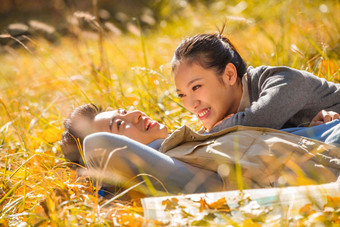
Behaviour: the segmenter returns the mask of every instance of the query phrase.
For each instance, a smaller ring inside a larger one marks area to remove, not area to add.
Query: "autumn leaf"
[[[335,210],[340,209],[340,197],[336,197],[335,195],[335,197],[327,196],[327,204],[326,202],[325,207],[331,207],[335,209]]]
[[[200,212],[202,212],[206,209],[208,204],[207,203],[205,199],[204,198],[200,198],[200,210],[199,208]]]
[[[163,201],[162,200],[162,205],[165,206],[165,210],[167,211],[175,209],[177,206],[178,208],[178,199],[176,198],[170,198],[172,199],[167,199]]]
[[[214,202],[209,204],[207,204],[210,209],[216,209],[220,211],[228,212],[229,214],[230,210],[230,207],[229,207],[225,198],[226,197],[223,197]]]
[[[251,219],[248,219],[244,221],[242,227],[260,227],[261,225],[255,222]]]
[[[126,212],[121,214],[117,219],[117,221],[120,225],[127,226],[135,227],[136,226],[141,226],[143,222],[143,220],[141,216],[132,212],[126,211]]]
[[[210,226],[208,221],[207,221],[203,219],[201,220],[196,220],[191,223],[192,226]]]
[[[306,216],[305,217],[310,215],[316,212],[313,210],[312,209],[312,204],[307,204],[305,205],[301,208],[300,207],[299,212],[302,216]]]

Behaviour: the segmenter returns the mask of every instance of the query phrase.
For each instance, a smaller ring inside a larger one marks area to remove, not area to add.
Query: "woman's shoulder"
[[[265,74],[272,74],[270,75],[280,72],[285,72],[285,71],[289,72],[293,72],[297,73],[306,72],[307,74],[307,71],[303,71],[289,67],[285,66],[272,66],[263,65],[255,67],[251,66],[248,67],[247,72],[248,75],[253,76],[257,75],[259,76]]]
[[[300,81],[305,81],[310,79],[314,80],[318,78],[311,73],[303,70],[300,70],[285,66],[269,66],[263,65],[254,68],[253,66],[248,67],[247,74],[247,78],[253,82],[260,81],[264,82],[266,80],[270,78],[274,79],[275,78],[280,78],[280,80],[284,80],[297,82]]]

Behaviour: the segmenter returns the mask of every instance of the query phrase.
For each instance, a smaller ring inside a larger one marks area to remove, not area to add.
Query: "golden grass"
[[[188,6],[181,16],[173,16],[173,22],[163,23],[158,29],[142,36],[129,33],[116,37],[106,34],[103,40],[98,41],[98,33],[90,36],[82,32],[78,40],[62,37],[59,45],[52,45],[41,39],[29,40],[25,48],[12,49],[8,48],[0,56],[0,176],[0,225],[16,225],[20,224],[61,226],[80,225],[109,225],[126,223],[131,226],[137,226],[148,221],[142,218],[142,211],[138,204],[114,201],[112,206],[102,208],[98,205],[104,203],[103,198],[98,198],[96,190],[87,179],[78,177],[74,171],[68,168],[57,143],[62,133],[62,122],[74,107],[89,102],[104,106],[135,108],[142,110],[158,121],[162,121],[172,129],[187,124],[197,130],[200,126],[182,107],[175,93],[170,71],[170,63],[174,49],[182,38],[201,32],[214,32],[226,22],[226,33],[235,44],[246,61],[251,65],[284,65],[307,70],[331,81],[340,82],[339,64],[340,60],[340,32],[339,1],[272,1],[247,2],[247,7],[241,12],[243,5],[229,6],[216,1],[210,10],[199,4],[195,7]]]

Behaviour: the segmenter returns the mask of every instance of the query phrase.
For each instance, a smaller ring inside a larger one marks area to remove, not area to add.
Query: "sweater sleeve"
[[[310,98],[312,92],[305,75],[303,75],[301,71],[295,70],[285,67],[267,67],[262,72],[251,79],[250,84],[248,83],[251,93],[255,93],[257,94],[252,96],[258,96],[252,102],[250,108],[246,108],[244,112],[238,112],[232,117],[227,119],[220,124],[214,127],[210,132],[214,132],[237,125],[261,127],[267,127],[276,129],[280,129],[288,120],[304,107]]]

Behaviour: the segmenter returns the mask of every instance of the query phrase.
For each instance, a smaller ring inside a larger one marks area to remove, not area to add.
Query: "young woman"
[[[297,183],[296,178],[290,171],[297,171],[295,163],[309,177],[318,183],[334,181],[340,172],[340,162],[336,162],[340,157],[340,147],[335,146],[273,129],[237,126],[214,133],[204,135],[196,133],[185,126],[175,131],[169,137],[165,126],[152,120],[140,111],[128,111],[122,110],[104,111],[92,104],[88,104],[76,108],[64,124],[65,128],[60,145],[65,156],[72,161],[80,163],[84,160],[87,165],[87,173],[101,184],[112,185],[130,180],[140,173],[151,175],[165,186],[170,193],[186,193],[216,191],[243,188],[271,187],[278,186],[278,179],[286,179],[285,185],[293,185]],[[157,189],[161,189],[160,184]]]
[[[231,42],[227,38],[217,34],[200,34],[183,40],[176,49],[172,63],[173,73],[178,95],[187,109],[196,115],[203,124],[206,132],[216,132],[228,127],[239,125],[282,129],[293,127],[318,125],[339,118],[340,108],[340,84],[333,83],[317,77],[307,72],[281,66],[277,67],[263,66],[255,68],[247,66]],[[290,132],[309,137],[320,139],[322,131],[318,131],[310,135],[311,129],[306,132],[303,128],[286,129]],[[340,134],[340,126],[338,126],[338,134]],[[328,130],[329,124],[323,131]]]

